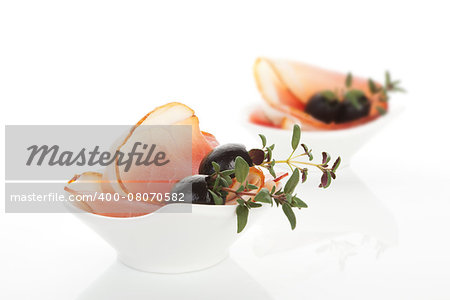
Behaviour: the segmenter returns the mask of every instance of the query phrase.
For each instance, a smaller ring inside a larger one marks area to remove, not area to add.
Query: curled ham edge
[[[255,61],[253,72],[257,87],[266,103],[273,109],[286,115],[288,124],[272,124],[281,128],[289,129],[293,123],[288,119],[292,117],[301,123],[303,130],[334,130],[350,128],[367,123],[381,116],[376,107],[380,107],[387,111],[389,103],[381,101],[380,97],[371,95],[367,82],[367,79],[354,76],[352,87],[361,90],[366,94],[373,105],[368,116],[357,120],[338,124],[333,123],[328,124],[316,119],[304,111],[307,100],[315,93],[325,90],[334,90],[334,88],[343,88],[346,74],[330,71],[298,62],[272,59],[260,57]],[[381,87],[380,83],[375,82],[376,86]],[[266,114],[271,112],[266,110]]]
[[[109,171],[113,170],[113,179],[108,179],[108,169],[104,173],[96,172],[85,172],[74,176],[68,183],[64,190],[70,194],[78,196],[87,195],[93,196],[104,193],[117,193],[121,196],[126,196],[129,192],[124,182],[121,180],[120,171],[116,162]],[[165,204],[161,202],[149,203],[137,201],[120,200],[117,202],[108,202],[118,207],[99,207],[98,205],[105,205],[105,202],[94,202],[88,201],[80,201],[74,202],[75,206],[87,212],[106,216],[117,217],[132,217],[144,215],[155,211]],[[157,108],[143,117],[129,132],[117,148],[118,152],[124,146],[131,137],[137,127],[145,123],[148,118],[155,112],[160,113],[162,109],[170,109],[176,106],[183,108],[186,114],[184,120],[194,118],[195,125],[198,125],[198,120],[193,110],[183,104],[174,102]],[[257,193],[264,187],[270,190],[275,186],[278,190],[280,183],[278,179],[267,179],[263,172],[257,167],[251,167],[247,180],[251,184],[258,186]],[[206,144],[210,146],[210,150],[206,147],[205,155],[219,144],[213,135],[206,132],[200,131],[201,136],[204,138]],[[230,193],[226,200],[226,205],[236,205],[236,195]],[[240,184],[234,180],[231,188],[237,190]],[[120,208],[126,208],[122,212]],[[130,207],[130,202],[134,207]]]

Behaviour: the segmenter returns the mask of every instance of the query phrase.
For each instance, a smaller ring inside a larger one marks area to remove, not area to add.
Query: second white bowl
[[[349,165],[354,154],[358,152],[361,147],[366,143],[391,121],[397,117],[403,110],[403,107],[398,106],[390,109],[389,113],[384,116],[366,124],[349,129],[326,131],[302,131],[301,136],[301,142],[307,145],[311,149],[316,156],[321,155],[322,151],[328,152],[333,160],[340,156],[342,160],[341,166]],[[292,131],[284,129],[273,128],[254,124],[248,121],[248,115],[244,125],[255,137],[258,134],[264,134],[267,138],[269,144],[276,144],[273,155],[276,160],[286,159],[292,151],[291,144]]]

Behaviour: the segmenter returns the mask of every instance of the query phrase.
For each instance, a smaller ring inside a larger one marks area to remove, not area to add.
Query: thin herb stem
[[[303,156],[307,155],[307,153],[303,153],[299,155],[297,155],[291,158],[293,159]]]
[[[295,165],[293,166],[297,167],[296,164],[308,165],[316,167],[322,170],[323,168],[320,164],[316,164],[307,162],[299,161],[292,161],[288,159],[287,160],[283,160],[275,161],[275,164],[280,163],[284,163],[290,166]],[[266,165],[268,165],[268,163],[263,164]]]

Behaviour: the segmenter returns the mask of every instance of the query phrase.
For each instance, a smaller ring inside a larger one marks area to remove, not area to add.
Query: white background
[[[252,230],[232,247],[230,260],[214,269],[180,277],[136,274],[115,263],[115,254],[109,246],[71,215],[24,215],[0,214],[0,299],[73,299],[80,295],[111,292],[107,299],[148,297],[161,298],[208,298],[215,293],[223,298],[250,299],[254,296],[278,299],[450,299],[450,220],[448,154],[450,96],[449,89],[450,48],[449,37],[450,21],[447,1],[163,1],[0,1],[0,84],[1,118],[4,124],[131,124],[156,106],[174,100],[186,103],[197,111],[202,129],[212,132],[223,142],[247,139],[238,119],[247,102],[261,101],[252,77],[252,62],[260,55],[295,59],[342,71],[381,79],[385,69],[391,70],[393,77],[400,78],[409,94],[396,96],[392,100],[406,105],[406,111],[379,134],[357,154],[350,169],[344,171],[331,190],[308,194],[307,203],[323,203],[304,212],[305,224],[316,214],[315,222],[329,225],[330,236],[325,235],[317,241],[306,242],[307,230],[302,227],[303,214],[299,216],[299,230],[291,234],[283,219],[274,219],[270,225]],[[383,238],[388,247],[377,256],[377,250]],[[346,215],[360,217],[348,225]],[[320,218],[320,206],[329,212]],[[357,197],[366,204],[358,206]],[[345,199],[355,201],[347,206]]]

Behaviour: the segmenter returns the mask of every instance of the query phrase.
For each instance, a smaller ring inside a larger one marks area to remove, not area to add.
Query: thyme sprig
[[[329,90],[325,90],[321,92],[324,97],[330,101],[337,101],[340,99],[348,99],[349,101],[355,108],[360,109],[362,106],[358,100],[360,97],[365,95],[364,92],[358,89],[352,88],[353,82],[353,75],[349,72],[345,79],[345,89],[338,89],[334,91]],[[389,99],[389,93],[394,92],[405,92],[407,91],[400,86],[400,80],[392,80],[391,76],[389,71],[385,71],[385,80],[384,85],[377,85],[373,79],[369,78],[367,82],[369,89],[372,95],[380,97],[380,102],[387,102]],[[383,107],[377,106],[376,108],[381,115],[385,115],[386,111]]]
[[[369,78],[368,83],[369,89],[372,95],[376,95],[380,97],[380,101],[383,102],[387,102],[389,99],[389,93],[394,92],[405,92],[407,91],[403,88],[399,86],[400,82],[400,80],[391,80],[391,76],[388,70],[385,73],[385,81],[384,86],[377,86],[373,80]],[[385,115],[386,111],[383,107],[379,106],[375,107],[381,115]]]
[[[300,181],[305,182],[307,178],[308,170],[305,166],[314,166],[323,172],[319,187],[326,188],[330,185],[331,181],[336,178],[335,173],[341,161],[340,156],[330,168],[329,163],[331,159],[329,154],[325,152],[322,153],[322,162],[318,164],[310,162],[313,160],[312,151],[304,144],[300,144],[301,131],[299,125],[294,125],[291,143],[292,148],[292,152],[287,159],[278,161],[273,159],[274,144],[267,146],[267,138],[263,135],[259,135],[262,142],[262,148],[249,150],[249,154],[254,164],[255,165],[266,168],[274,178],[274,183],[287,176],[287,173],[277,177],[274,170],[274,166],[281,163],[286,164],[291,168],[292,173],[283,188],[277,190],[275,184],[270,191],[266,188],[259,189],[258,187],[249,183],[247,179],[249,174],[250,168],[246,160],[239,156],[235,159],[235,166],[233,170],[220,171],[220,166],[214,162],[213,165],[215,173],[210,176],[211,184],[210,192],[216,204],[223,204],[224,199],[231,193],[236,197],[237,231],[239,233],[244,229],[247,223],[250,209],[261,207],[263,203],[280,206],[290,223],[292,229],[296,228],[296,217],[293,211],[293,207],[299,209],[308,207],[306,203],[299,198],[295,192],[297,186]],[[233,174],[240,185],[236,190],[231,188]],[[296,155],[296,151],[300,145],[303,150],[301,154]],[[304,157],[309,161],[301,161]]]
[[[276,164],[286,164],[292,171],[297,170],[301,172],[302,176],[302,184],[307,180],[308,172],[308,167],[314,167],[320,170],[322,173],[321,183],[318,187],[325,188],[329,187],[331,180],[337,178],[335,173],[341,162],[341,158],[339,156],[331,167],[329,164],[332,157],[326,152],[322,152],[322,159],[321,163],[316,163],[310,162],[314,159],[311,148],[310,150],[307,145],[303,144],[300,145],[304,152],[296,155],[296,152],[300,143],[301,135],[300,127],[296,124],[293,129],[293,133],[291,143],[292,151],[288,158],[284,160],[278,160],[272,159],[272,152],[274,148],[274,144],[268,147],[266,145],[266,136],[260,135],[262,142],[262,149],[252,149],[250,152],[260,151],[264,153],[264,160],[259,165],[268,169],[272,176],[276,177],[273,168]],[[307,158],[307,161],[301,160],[303,158]]]

